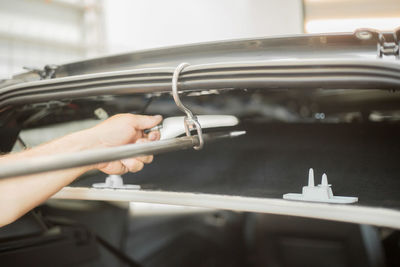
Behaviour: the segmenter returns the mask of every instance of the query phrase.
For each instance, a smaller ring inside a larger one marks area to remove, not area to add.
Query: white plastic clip
[[[292,193],[284,194],[283,199],[302,201],[320,202],[331,203],[338,203],[343,204],[354,203],[358,201],[358,198],[356,197],[334,196],[332,191],[331,186],[328,182],[327,176],[325,173],[322,175],[321,184],[314,186],[314,172],[312,168],[310,168],[309,171],[308,181],[308,185],[303,187],[302,194]]]
[[[120,175],[109,175],[106,179],[104,183],[94,183],[92,186],[92,187],[102,189],[137,189],[135,190],[141,189],[140,185],[138,185],[124,184],[123,179]]]
[[[199,150],[204,146],[204,142],[202,134],[202,129],[200,124],[197,119],[197,117],[193,115],[193,114],[188,108],[184,106],[179,97],[178,90],[178,79],[181,72],[185,67],[189,66],[189,64],[187,63],[180,63],[182,64],[178,65],[173,74],[172,81],[172,92],[174,100],[176,104],[186,115],[184,118],[184,122],[185,130],[187,136],[191,136],[191,130],[192,130],[196,129],[198,136],[199,141],[199,145],[195,146],[194,145],[194,149]]]

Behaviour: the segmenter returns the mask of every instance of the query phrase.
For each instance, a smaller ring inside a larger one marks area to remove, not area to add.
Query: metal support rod
[[[9,163],[0,165],[0,178],[6,178],[39,173],[83,166],[100,163],[113,161],[122,159],[147,155],[151,155],[180,150],[189,149],[199,144],[198,135],[163,140],[140,144],[132,144],[121,146],[106,148],[89,150],[77,152],[62,154],[25,159],[14,163]],[[225,133],[203,134],[204,139],[209,141],[221,138],[234,137],[239,135],[243,132],[223,132]]]
[[[179,109],[181,109],[186,115],[184,118],[184,124],[186,135],[188,136],[192,135],[190,131],[193,129],[196,129],[199,141],[197,145],[194,146],[194,149],[199,150],[203,149],[204,143],[201,126],[198,121],[197,117],[193,115],[193,113],[185,106],[183,104],[180,99],[178,89],[178,82],[179,76],[183,69],[190,65],[187,63],[180,63],[182,64],[178,65],[173,74],[172,81],[172,92],[174,100]]]

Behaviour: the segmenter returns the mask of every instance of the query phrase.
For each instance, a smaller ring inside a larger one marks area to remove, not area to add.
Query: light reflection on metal
[[[181,109],[185,114],[186,112],[186,117],[184,117],[184,121],[185,131],[187,136],[191,136],[191,130],[196,129],[199,140],[199,144],[194,146],[194,149],[199,150],[203,148],[204,144],[201,125],[200,124],[196,116],[194,116],[192,112],[185,106],[183,104],[180,99],[178,89],[178,82],[179,76],[182,70],[190,64],[187,63],[180,63],[182,64],[178,65],[173,74],[172,81],[172,92],[174,100],[179,109]]]

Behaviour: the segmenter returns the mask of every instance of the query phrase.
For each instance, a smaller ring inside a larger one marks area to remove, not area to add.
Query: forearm
[[[24,176],[13,178],[9,178],[0,180],[0,227],[13,221],[43,202],[65,186],[87,171],[94,168],[92,166],[85,166],[76,168]],[[97,140],[89,133],[90,129],[83,131],[74,133],[61,138],[28,150],[18,153],[7,155],[0,158],[0,164],[6,164],[9,162],[20,162],[23,169],[25,159],[40,156],[69,152],[80,151],[97,147]],[[93,138],[86,138],[91,135]]]
[[[41,203],[68,184],[87,171],[95,168],[109,174],[122,174],[128,172],[136,172],[141,170],[145,164],[151,163],[153,157],[151,155],[135,158],[125,159],[108,163],[103,163],[95,165],[38,174],[6,179],[0,179],[0,227],[10,223]],[[144,129],[150,129],[160,123],[163,117],[159,116],[148,116],[128,114],[119,114],[112,117],[92,128],[71,134],[61,138],[28,150],[19,153],[6,155],[0,158],[0,165],[3,164],[19,162],[24,169],[24,160],[35,157],[46,156],[50,156],[55,154],[73,152],[104,147],[110,147],[139,142],[153,141],[160,138],[159,132],[155,131],[149,133],[148,135],[143,132]]]

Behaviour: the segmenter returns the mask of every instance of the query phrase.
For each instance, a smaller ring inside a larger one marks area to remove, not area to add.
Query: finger
[[[141,144],[149,142],[146,138],[140,138],[136,140],[135,144]]]
[[[152,162],[154,157],[153,155],[149,155],[147,156],[143,156],[134,158],[146,164],[148,164]]]
[[[109,174],[114,174],[121,175],[126,173],[129,171],[128,168],[119,161],[115,161],[111,162],[108,162],[106,166],[100,169],[103,172]]]
[[[131,172],[137,172],[143,169],[144,165],[144,163],[134,158],[128,158],[130,159],[125,159],[121,160],[121,163]]]
[[[147,164],[152,162],[153,160],[153,155],[145,155],[147,156],[136,157],[136,159],[142,162]],[[146,143],[151,142],[147,139],[141,138],[136,141],[136,144]]]
[[[149,139],[147,140],[154,141],[159,140],[161,136],[160,137],[160,132],[158,131],[153,131],[149,133],[147,138]]]
[[[132,115],[130,123],[137,129],[141,130],[148,129],[149,129],[159,124],[162,120],[162,116],[160,115],[151,116],[141,115]]]

